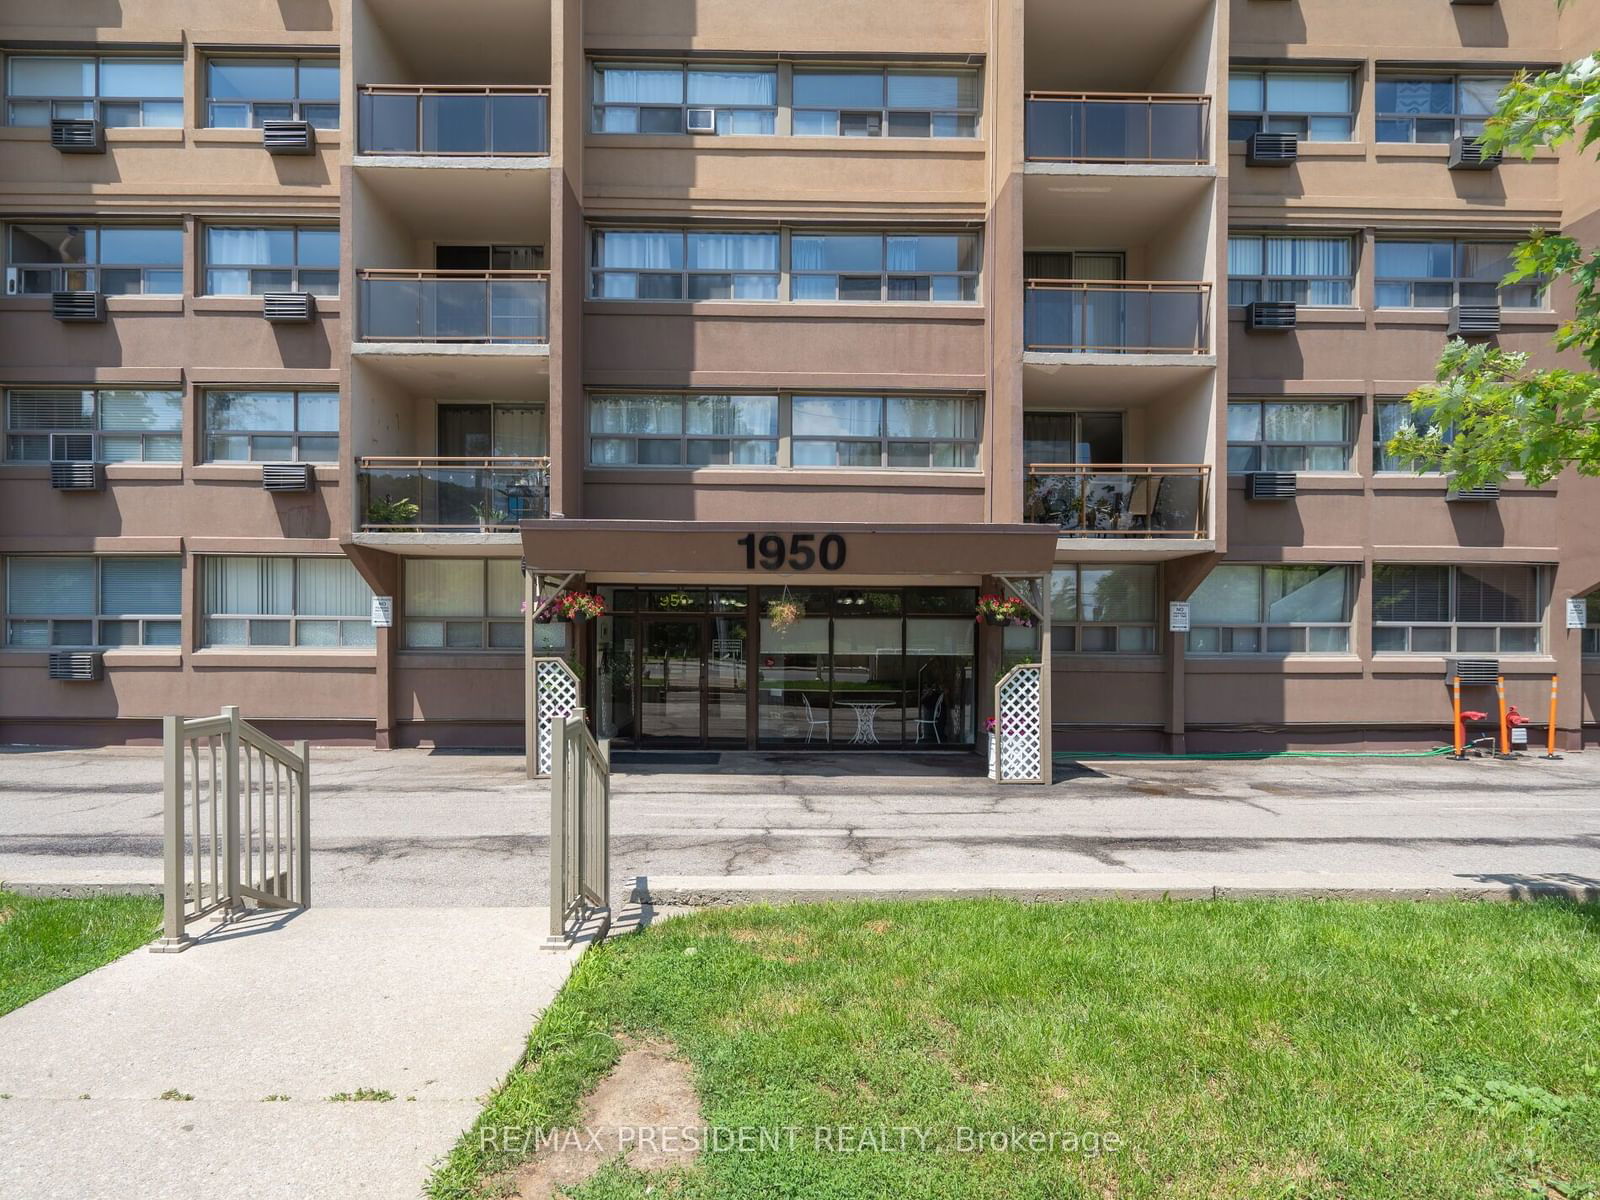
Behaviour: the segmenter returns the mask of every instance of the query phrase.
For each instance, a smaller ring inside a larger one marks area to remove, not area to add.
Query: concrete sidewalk
[[[196,946],[176,956],[138,950],[0,1019],[0,1197],[33,1200],[220,1196],[272,1200],[415,1200],[430,1170],[481,1109],[481,1099],[517,1061],[531,1026],[567,977],[579,951],[552,953],[540,949],[547,918],[544,908],[458,908],[441,909],[316,908],[293,914],[258,912],[208,933]],[[329,1096],[361,1089],[389,1090],[390,1102],[333,1102]],[[170,1089],[193,1100],[161,1100]]]

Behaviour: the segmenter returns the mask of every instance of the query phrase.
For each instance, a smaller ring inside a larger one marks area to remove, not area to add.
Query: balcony
[[[1068,354],[1204,355],[1209,353],[1208,319],[1211,287],[1208,283],[1033,279],[1025,282],[1024,344],[1027,351]]]
[[[1026,160],[1041,163],[1177,165],[1199,166],[1209,164],[1210,97],[1202,95],[1033,92],[1026,96]]]
[[[1201,464],[1029,464],[1024,489],[1025,521],[1056,526],[1063,536],[1181,540],[1199,541],[1208,537],[1208,508],[1211,467]]]
[[[549,514],[549,458],[520,457],[453,458],[445,457],[364,457],[357,460],[361,531],[371,533],[515,533],[521,521],[547,518]]]
[[[549,155],[549,88],[541,86],[517,87],[368,85],[360,89],[358,154],[380,156],[502,156],[535,157]]]
[[[359,271],[359,338],[370,342],[540,345],[548,342],[548,271],[436,271],[373,269]]]

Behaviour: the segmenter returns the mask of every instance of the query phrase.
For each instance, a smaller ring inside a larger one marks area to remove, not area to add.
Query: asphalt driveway
[[[1307,760],[1094,763],[1062,768],[1052,786],[996,788],[967,756],[843,756],[819,762],[800,755],[725,754],[715,767],[623,766],[614,794],[613,859],[618,876],[1102,873],[1306,873],[1489,878],[1546,875],[1600,881],[1600,753],[1557,761]],[[520,755],[318,749],[313,799],[313,877],[318,905],[409,906],[541,905],[546,901],[547,794],[523,779]],[[154,749],[0,752],[0,880],[18,884],[148,883],[160,881],[160,762]]]

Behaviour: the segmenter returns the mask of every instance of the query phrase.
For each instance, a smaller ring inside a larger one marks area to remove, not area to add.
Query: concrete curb
[[[631,899],[660,906],[694,907],[866,900],[898,900],[996,897],[1028,902],[1067,902],[1103,899],[1190,900],[1276,898],[1427,901],[1466,900],[1507,902],[1540,898],[1556,898],[1587,903],[1600,902],[1600,880],[1571,876],[1497,875],[1403,878],[1305,873],[1237,875],[1103,873],[1063,875],[918,876],[913,875],[845,876],[696,876],[641,878]]]
[[[115,895],[163,896],[163,884],[144,881],[118,880],[94,881],[12,881],[0,879],[0,889],[27,897],[42,898],[86,898]]]

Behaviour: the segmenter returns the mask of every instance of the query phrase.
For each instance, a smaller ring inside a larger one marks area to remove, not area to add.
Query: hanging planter
[[[598,595],[583,591],[567,591],[560,596],[553,607],[559,613],[560,619],[581,623],[605,615],[605,606],[603,601]]]
[[[799,602],[791,599],[778,599],[770,602],[767,609],[767,616],[770,627],[775,632],[782,633],[800,621],[803,614],[803,607]]]
[[[995,594],[979,596],[976,609],[977,620],[985,624],[998,627],[1009,626],[1031,627],[1035,623],[1032,613],[1019,598]]]

